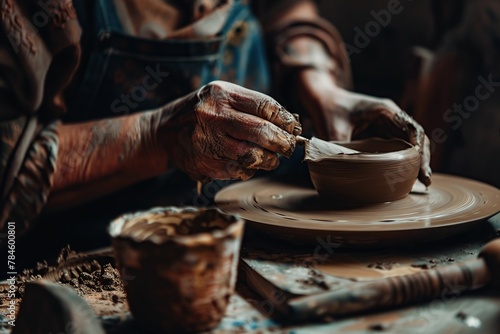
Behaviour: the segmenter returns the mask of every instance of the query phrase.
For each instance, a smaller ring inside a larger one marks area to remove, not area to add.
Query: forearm
[[[302,72],[312,69],[323,72],[339,87],[350,88],[351,84],[351,77],[349,61],[345,50],[342,45],[342,40],[339,34],[331,24],[320,17],[315,2],[305,0],[296,1],[281,12],[274,11],[270,19],[263,19],[263,23],[270,60],[273,71],[273,94],[279,99],[290,105],[297,106],[297,96],[301,78]]]
[[[347,139],[349,131],[349,113],[360,109],[363,103],[378,104],[380,99],[370,97],[350,92],[351,84],[351,77],[349,61],[340,36],[334,27],[320,17],[315,1],[296,1],[284,11],[274,14],[269,22],[264,25],[270,39],[274,41],[274,60],[280,70],[275,75],[280,85],[278,95],[288,103],[304,110],[312,121],[317,136],[325,138]],[[333,129],[326,124],[336,122],[335,133],[331,133]],[[334,109],[331,105],[331,98],[333,94],[336,104]],[[339,111],[332,114],[332,110]]]
[[[270,1],[256,1],[259,8],[260,9],[257,14],[262,24],[264,31],[272,31],[284,23],[293,20],[315,20],[318,16],[317,6],[314,0],[292,0]]]
[[[367,95],[354,92],[339,86],[336,81],[330,74],[320,70],[312,69],[306,69],[299,74],[298,79],[300,82],[307,83],[307,89],[299,90],[298,96],[302,104],[307,104],[309,113],[317,131],[317,135],[323,138],[332,138],[332,133],[328,133],[326,124],[329,122],[338,122],[350,123],[353,117],[359,120],[363,119],[369,121],[368,117],[379,117],[378,112],[382,113],[388,110],[397,110],[400,108],[391,100]],[[344,135],[335,134],[333,137],[339,137],[344,140]],[[333,108],[332,104],[333,100],[335,104]]]
[[[332,70],[335,66],[336,61],[332,55],[326,50],[324,45],[320,38],[310,31],[304,31],[293,34],[285,41],[284,50],[277,50],[284,53],[277,56],[289,58],[287,59],[280,58],[284,61],[292,62],[298,65],[313,66],[319,69]],[[279,31],[281,27],[293,22],[300,22],[304,23],[317,21],[321,18],[317,10],[317,6],[314,1],[306,0],[301,1],[294,1],[283,10],[268,15],[264,20],[263,24],[264,30],[268,32],[272,35],[275,30]],[[296,27],[291,27],[284,30],[292,30]],[[288,31],[284,31],[283,34],[287,35]]]
[[[155,135],[155,119],[156,112],[147,112],[128,116],[84,123],[64,125],[59,128],[59,151],[53,185],[49,199],[48,206],[49,210],[61,208],[82,203],[110,193],[137,182],[161,174],[167,170],[167,158],[165,152],[157,147]]]
[[[307,82],[310,86],[310,91],[315,92],[315,98],[310,101],[319,104],[310,109],[320,113],[322,106],[327,105],[326,100],[334,99],[337,106],[351,113],[355,113],[360,112],[368,107],[379,105],[392,108],[397,107],[392,100],[386,99],[363,94],[354,92],[338,85],[335,78],[328,73],[321,70],[313,69],[307,69],[298,74],[298,81]],[[301,92],[299,92],[300,97]]]

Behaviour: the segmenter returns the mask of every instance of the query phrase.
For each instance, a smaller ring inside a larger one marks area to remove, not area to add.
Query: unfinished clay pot
[[[191,332],[208,330],[217,326],[224,314],[229,300],[234,291],[239,253],[244,226],[244,221],[233,216],[226,215],[215,209],[178,208],[167,207],[121,216],[111,223],[109,230],[111,236],[117,264],[122,276],[132,314],[142,325],[156,332]]]
[[[322,197],[336,201],[357,204],[379,203],[393,201],[403,198],[408,195],[418,175],[420,164],[420,155],[416,148],[403,140],[395,139],[387,140],[374,138],[346,143],[336,143],[340,146],[330,147],[328,142],[315,138],[305,143],[306,149],[305,160],[308,164],[310,176],[315,188]],[[341,150],[342,146],[351,150]]]

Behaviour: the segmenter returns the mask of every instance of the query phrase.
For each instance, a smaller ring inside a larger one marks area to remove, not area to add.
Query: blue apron
[[[259,24],[251,12],[247,1],[235,0],[222,31],[217,36],[200,40],[154,40],[136,37],[125,33],[117,14],[113,0],[96,0],[93,15],[95,19],[86,21],[83,9],[86,1],[74,0],[86,36],[94,41],[93,46],[88,54],[88,62],[80,76],[80,82],[73,98],[69,118],[73,120],[88,120],[128,114],[156,108],[187,94],[214,80],[226,80],[262,92],[268,92],[270,78]]]

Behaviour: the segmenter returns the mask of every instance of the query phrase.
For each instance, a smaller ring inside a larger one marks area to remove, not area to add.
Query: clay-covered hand
[[[421,157],[421,163],[419,175],[419,180],[427,186],[431,184],[430,151],[429,140],[421,126],[405,112],[398,107],[392,100],[379,98],[351,92],[337,86],[331,78],[323,72],[306,70],[300,74],[298,82],[300,104],[311,117],[316,133],[320,137],[329,140],[349,141],[350,140],[369,136],[385,138],[401,138],[411,143],[419,150]]]
[[[227,82],[215,81],[188,95],[173,102],[162,108],[157,126],[158,142],[166,150],[169,161],[187,173],[192,179],[203,182],[207,182],[213,179],[248,179],[258,170],[271,170],[279,166],[279,154],[288,157],[293,153],[296,144],[295,135],[301,134],[301,126],[297,119],[269,96]]]
[[[400,138],[409,142],[415,146],[419,152],[421,157],[421,164],[418,178],[426,186],[430,186],[432,172],[430,166],[430,143],[421,125],[419,124],[405,112],[398,107],[392,100],[382,99],[377,99],[374,101],[363,96],[357,96],[360,100],[349,115],[350,121],[352,125],[352,134],[353,138],[368,136],[372,136],[384,138]]]

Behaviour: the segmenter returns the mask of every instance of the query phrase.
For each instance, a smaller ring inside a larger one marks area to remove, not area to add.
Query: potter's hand
[[[421,165],[418,179],[427,186],[431,184],[430,152],[429,141],[422,127],[405,112],[400,109],[392,100],[382,99],[351,92],[337,86],[330,76],[324,72],[313,70],[304,70],[299,75],[298,85],[300,102],[303,107],[311,116],[317,135],[325,139],[346,141],[364,136],[372,136],[386,138],[401,138],[411,143],[419,150],[421,157]]]
[[[204,86],[200,90],[167,105],[160,111],[161,115],[157,125],[158,142],[166,150],[169,161],[184,171],[194,180],[206,182],[212,179],[248,179],[258,170],[272,170],[279,165],[279,154],[289,158],[296,146],[295,136],[301,132],[301,125],[294,117],[274,100],[266,95],[226,82],[217,81]]]

